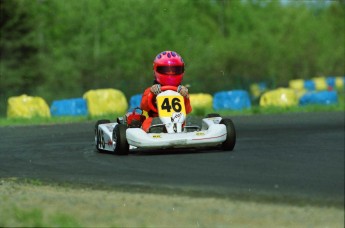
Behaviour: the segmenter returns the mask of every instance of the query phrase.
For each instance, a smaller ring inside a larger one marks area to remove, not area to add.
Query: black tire
[[[115,141],[116,142],[114,152],[117,155],[128,155],[129,153],[129,145],[126,138],[126,134],[127,126],[123,124],[117,124],[114,129],[113,132],[113,141]]]
[[[101,132],[99,131],[98,130],[98,126],[101,124],[110,123],[110,120],[104,119],[100,120],[98,120],[95,125],[94,133],[95,135],[95,146],[98,152],[105,152],[105,150],[100,149],[98,145],[100,145],[104,143],[104,140],[102,140]]]
[[[221,148],[226,151],[231,151],[234,149],[236,142],[236,133],[234,125],[231,119],[227,118],[223,118],[220,123],[220,124],[224,124],[226,127],[227,132],[227,136],[226,140],[222,143]]]
[[[222,117],[217,113],[209,113],[211,114],[207,114],[206,117],[207,118],[218,117]]]

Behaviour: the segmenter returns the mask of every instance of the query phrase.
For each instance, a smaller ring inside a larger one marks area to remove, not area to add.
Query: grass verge
[[[344,209],[336,207],[316,206],[298,206],[282,204],[262,203],[209,197],[197,197],[178,195],[126,192],[111,190],[97,190],[85,188],[78,189],[59,186],[46,185],[39,182],[31,182],[27,183],[9,179],[1,179],[0,184],[0,227],[7,227],[118,227],[343,227],[344,221]]]

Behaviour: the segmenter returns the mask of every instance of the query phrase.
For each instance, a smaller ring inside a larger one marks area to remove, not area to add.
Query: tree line
[[[155,56],[163,50],[173,50],[182,55],[186,64],[186,71],[183,83],[189,84],[191,93],[213,93],[221,90],[244,89],[251,83],[262,81],[270,82],[272,86],[283,85],[293,78],[309,78],[319,75],[344,75],[345,62],[344,31],[345,5],[343,1],[334,1],[326,4],[322,1],[291,1],[283,5],[280,1],[230,0],[177,0],[171,1],[149,0],[0,0],[1,12],[0,29],[1,33],[0,94],[0,116],[5,114],[7,98],[25,93],[34,96],[41,96],[49,102],[58,99],[81,97],[86,90],[102,88],[114,88],[123,91],[127,97],[140,93],[153,82],[152,63]]]

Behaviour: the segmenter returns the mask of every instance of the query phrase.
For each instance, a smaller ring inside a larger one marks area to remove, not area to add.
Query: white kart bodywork
[[[182,148],[186,148],[206,146],[216,146],[220,144],[226,140],[226,136],[227,134],[225,125],[219,123],[222,117],[214,117],[210,118],[205,118],[202,120],[203,126],[202,130],[195,131],[191,132],[171,133],[147,133],[140,128],[128,128],[126,132],[126,137],[129,145],[131,146],[130,149],[139,148]],[[106,124],[99,124],[98,129],[103,138],[102,143],[98,145],[100,149],[110,151],[115,151],[116,143],[113,139],[113,130],[118,123],[108,123]]]
[[[166,132],[156,133],[148,133],[140,128],[127,128],[125,133],[126,139],[129,145],[129,149],[144,148],[160,149],[173,148],[195,148],[207,146],[216,146],[222,144],[227,138],[227,127],[223,124],[220,123],[223,118],[219,116],[206,118],[202,118],[201,129],[197,126],[183,126],[186,119],[186,115],[184,109],[184,102],[182,102],[182,110],[177,106],[181,112],[176,112],[172,111],[168,113],[163,114],[162,110],[158,110],[162,124],[158,124],[161,126],[165,126]],[[101,150],[114,152],[116,148],[116,139],[113,138],[113,131],[117,125],[122,123],[112,122],[110,123],[98,124],[97,131],[98,131],[95,136],[95,141],[97,149]],[[183,101],[183,97],[178,93],[174,91],[169,90],[159,94],[157,97],[157,104],[160,97],[166,99],[176,98],[178,102]]]
[[[170,133],[147,133],[142,130],[138,128],[128,129],[126,133],[127,140],[130,145],[140,148],[185,148],[190,147],[211,146],[215,146],[225,141],[226,139],[226,130],[225,125],[221,124],[215,124],[214,121],[216,122],[221,121],[214,118],[212,119],[203,119],[208,129],[197,131],[192,132]]]

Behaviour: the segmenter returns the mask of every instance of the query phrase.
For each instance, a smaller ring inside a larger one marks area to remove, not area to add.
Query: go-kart
[[[161,86],[161,92],[155,97],[151,92],[148,98],[150,108],[158,113],[160,123],[152,124],[147,132],[141,128],[141,124],[146,117],[142,114],[142,110],[136,108],[129,112],[123,117],[118,117],[115,123],[104,119],[97,121],[95,125],[95,139],[96,149],[100,152],[112,152],[118,155],[128,155],[130,150],[135,149],[157,149],[180,148],[190,148],[213,147],[228,151],[232,151],[236,142],[236,134],[234,124],[230,118],[224,118],[217,114],[209,114],[201,120],[201,124],[197,125],[187,125],[184,99],[182,95],[177,92],[177,87],[171,86]]]

